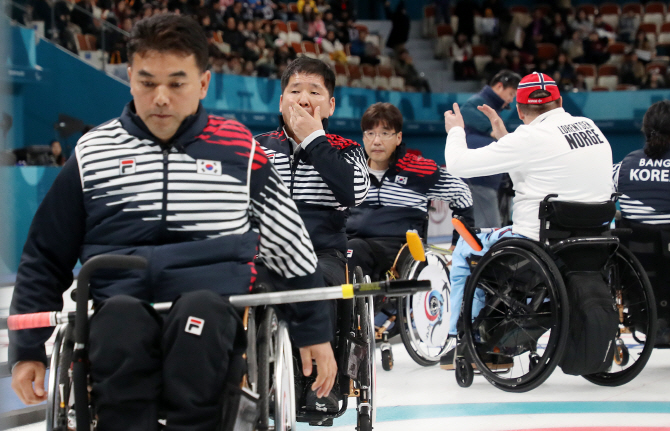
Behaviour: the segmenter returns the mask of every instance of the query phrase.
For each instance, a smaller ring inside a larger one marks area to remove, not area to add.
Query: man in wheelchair
[[[453,254],[451,276],[451,303],[454,311],[461,308],[466,280],[470,272],[469,259],[471,255],[483,255],[495,242],[506,237],[523,237],[538,241],[540,237],[540,221],[538,217],[540,203],[548,194],[557,194],[559,200],[578,202],[609,201],[613,189],[611,174],[612,153],[607,139],[590,119],[570,115],[562,107],[562,100],[556,83],[547,75],[535,72],[523,78],[519,84],[516,97],[518,116],[524,124],[512,133],[508,133],[501,118],[487,105],[477,107],[490,119],[496,141],[483,149],[467,149],[463,121],[457,103],[452,111],[445,112],[445,128],[448,134],[445,151],[447,171],[455,176],[468,178],[508,172],[514,185],[513,225],[478,235],[483,247],[482,251],[476,251],[460,238]],[[464,353],[457,343],[459,313],[451,313],[450,330],[450,347],[440,361],[442,369],[454,369],[454,359]],[[503,354],[490,356],[493,367],[511,367],[510,358]],[[479,310],[473,310],[474,316]]]
[[[11,314],[58,310],[63,306],[62,296],[73,281],[72,270],[79,258],[83,263],[95,256],[105,254],[144,256],[150,264],[146,270],[100,270],[93,275],[90,289],[95,309],[90,325],[91,394],[98,430],[158,430],[159,409],[164,412],[165,430],[215,430],[220,414],[230,361],[244,352],[246,343],[239,314],[225,299],[227,295],[248,293],[256,275],[253,262],[256,253],[271,272],[293,289],[317,287],[323,283],[311,241],[285,185],[246,127],[233,120],[207,114],[200,102],[206,95],[209,83],[207,39],[201,27],[188,17],[170,14],[144,19],[134,26],[128,45],[130,64],[128,69],[133,99],[118,118],[103,124],[84,135],[35,214],[23,252],[10,309]],[[319,396],[326,396],[333,386],[337,368],[330,343],[333,337],[327,302],[315,302],[291,307],[290,326],[295,345],[300,348],[305,376],[311,374],[313,358],[318,365],[318,375],[312,387]],[[13,366],[12,387],[24,403],[33,404],[44,402],[45,344],[51,329],[10,331],[9,363]],[[167,316],[159,316],[149,304],[159,302],[174,302]]]
[[[462,180],[449,174],[432,160],[408,152],[402,140],[402,114],[398,108],[389,103],[375,103],[366,110],[362,117],[361,124],[371,186],[364,202],[353,209],[347,222],[348,248],[348,259],[350,268],[359,267],[374,280],[380,279],[393,265],[395,259],[406,240],[406,231],[415,230],[423,235],[427,226],[429,201],[434,199],[447,202],[455,215],[460,215],[469,222],[473,222],[472,196],[468,187]],[[455,230],[451,247],[456,245],[458,234]]]

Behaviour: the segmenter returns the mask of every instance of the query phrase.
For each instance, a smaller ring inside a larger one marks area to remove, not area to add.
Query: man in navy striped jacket
[[[350,208],[360,204],[368,193],[369,183],[363,150],[358,143],[327,132],[328,117],[333,115],[335,108],[334,88],[335,84],[335,75],[328,65],[319,60],[301,57],[291,63],[281,77],[282,95],[280,99],[280,127],[276,130],[255,137],[275,166],[288,187],[313,243],[327,285],[344,284],[347,241],[345,227]]]
[[[99,430],[158,430],[158,409],[166,411],[166,430],[214,430],[219,420],[230,358],[243,353],[246,344],[240,316],[225,299],[226,295],[248,293],[255,279],[254,258],[257,253],[277,281],[294,289],[316,287],[322,284],[313,247],[285,184],[247,128],[235,121],[207,114],[199,101],[206,96],[209,83],[207,39],[201,27],[190,18],[170,14],[151,17],[136,24],[129,39],[129,78],[133,99],[119,116],[84,135],[36,212],[23,252],[10,309],[11,314],[58,310],[63,306],[62,294],[73,282],[72,270],[76,263],[103,254],[146,256],[149,263],[147,270],[97,271],[91,280],[91,294],[97,309],[90,323],[89,357],[91,361],[92,393]],[[325,301],[289,307],[291,334],[303,357],[303,372],[310,376],[315,358],[319,373],[312,387],[320,397],[328,394],[334,383],[337,368],[330,343],[333,337]],[[10,331],[9,361],[13,366],[12,387],[26,404],[44,402],[45,346],[51,330]],[[149,303],[175,301],[166,317],[158,316]]]
[[[369,107],[362,117],[361,124],[371,186],[365,201],[353,210],[347,223],[349,267],[360,266],[365,274],[376,280],[390,269],[398,252],[406,240],[405,233],[413,228],[423,235],[427,229],[429,200],[440,200],[448,203],[454,214],[464,216],[469,223],[473,222],[473,201],[469,187],[462,180],[447,173],[444,168],[439,168],[435,162],[406,152],[402,139],[402,115],[398,108],[388,103],[376,103]],[[459,235],[454,231],[451,244],[455,245]]]

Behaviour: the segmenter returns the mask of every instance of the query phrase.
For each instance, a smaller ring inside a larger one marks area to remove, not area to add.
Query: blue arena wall
[[[35,44],[33,31],[12,26],[13,45],[8,68],[0,65],[2,83],[10,87],[3,94],[2,107],[13,105],[14,125],[19,131],[12,131],[1,149],[46,143],[57,137],[54,127],[60,113],[80,119],[87,124],[97,125],[119,115],[124,106],[131,98],[128,85],[93,68],[69,53],[45,41]],[[370,104],[380,101],[393,103],[400,109],[405,119],[404,140],[409,147],[421,150],[424,156],[442,163],[445,138],[442,113],[455,103],[464,103],[472,94],[430,94],[389,92],[350,88],[336,88],[336,113],[330,120],[329,130],[360,142],[360,116]],[[38,205],[58,172],[57,168],[31,167],[1,167],[0,172],[0,221],[0,277],[14,274],[30,222]],[[654,102],[670,98],[670,90],[645,90],[633,92],[568,93],[564,95],[564,106],[568,112],[592,118],[600,126],[612,145],[615,161],[621,160],[625,154],[642,146],[641,121],[646,109]],[[279,80],[215,74],[207,97],[203,103],[208,110],[236,118],[257,134],[277,127],[279,99],[281,92]],[[514,108],[502,114],[509,130],[516,128],[520,123]],[[63,143],[66,151],[71,150],[81,134],[74,134]],[[10,70],[25,72],[22,78],[10,74]]]

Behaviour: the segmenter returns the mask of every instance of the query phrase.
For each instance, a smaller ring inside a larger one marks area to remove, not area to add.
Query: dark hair
[[[131,65],[135,54],[143,54],[149,51],[168,52],[179,52],[187,56],[193,54],[197,65],[201,72],[205,72],[208,67],[208,42],[203,28],[193,18],[169,13],[156,15],[138,21],[131,32],[127,47],[129,64]]]
[[[670,101],[664,100],[653,104],[646,112],[643,119],[642,128],[646,140],[644,148],[645,154],[652,159],[660,159],[670,148]]]
[[[519,84],[521,80],[521,76],[513,71],[504,69],[494,75],[489,84],[492,87],[499,82],[503,84],[503,88],[511,88],[517,89]]]
[[[361,119],[361,130],[364,132],[380,125],[391,128],[396,132],[402,132],[403,118],[401,112],[397,107],[389,103],[378,102],[367,108]]]
[[[553,101],[542,104],[525,104],[517,102],[520,110],[524,115],[537,116],[545,113],[556,108],[560,107],[560,99],[558,99]],[[529,95],[529,99],[539,99],[547,97],[551,95],[548,91],[539,89],[534,91]]]
[[[281,91],[283,93],[288,84],[291,77],[296,74],[301,73],[312,75],[318,75],[322,77],[326,88],[331,98],[333,96],[335,85],[335,74],[331,68],[323,61],[303,56],[292,61],[286,68],[281,77]]]

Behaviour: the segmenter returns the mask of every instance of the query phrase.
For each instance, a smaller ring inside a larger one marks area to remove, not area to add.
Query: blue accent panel
[[[16,272],[20,258],[22,249],[25,242],[32,219],[39,205],[61,169],[53,167],[0,167],[0,184],[4,184],[0,189],[0,221],[0,239],[0,276],[5,276]]]

